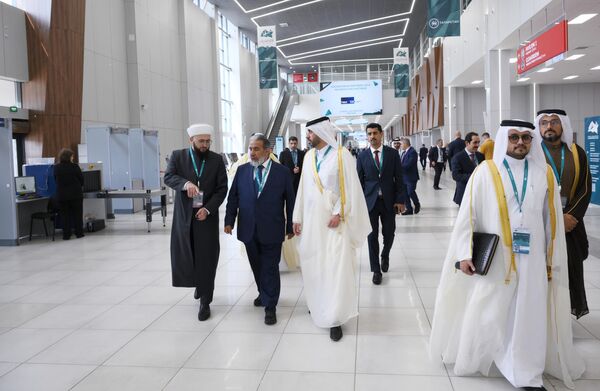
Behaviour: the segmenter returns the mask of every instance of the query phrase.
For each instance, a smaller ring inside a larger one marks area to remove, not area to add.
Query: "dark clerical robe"
[[[565,145],[565,158],[564,171],[561,178],[561,198],[566,199],[566,205],[563,209],[563,213],[569,214],[576,218],[579,222],[572,231],[566,233],[566,239],[568,256],[569,278],[569,283],[572,314],[578,318],[589,313],[584,286],[584,273],[583,262],[588,256],[588,250],[589,244],[583,219],[591,199],[591,176],[585,151],[580,147],[574,144],[577,152],[579,164],[578,175],[576,171],[575,156],[569,148],[563,142],[560,146],[554,147],[546,145],[554,161],[557,170],[561,172],[561,147]]]
[[[214,288],[214,282],[220,250],[219,241],[219,207],[223,202],[227,193],[227,175],[223,160],[219,154],[209,151],[202,156],[195,151],[194,154],[198,170],[202,172],[198,179],[190,154],[190,148],[172,152],[164,178],[165,184],[174,189],[176,194],[175,198],[171,236],[171,258],[173,287],[197,287],[200,294],[205,302],[210,303]],[[183,188],[187,180],[199,186],[199,189],[204,192],[204,206],[210,213],[206,220],[200,221],[195,218],[198,209],[193,209],[191,200]],[[202,171],[203,160],[207,160]]]

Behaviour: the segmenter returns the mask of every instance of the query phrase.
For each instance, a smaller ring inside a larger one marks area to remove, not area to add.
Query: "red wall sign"
[[[293,74],[293,82],[296,83],[303,83],[304,81],[304,74],[302,73],[297,73]]]
[[[308,82],[318,82],[318,72],[312,72],[307,74],[308,78]]]
[[[567,20],[562,20],[548,30],[524,43],[522,43],[517,52],[517,73],[521,74],[526,72],[537,66],[546,62],[568,50],[568,35]]]

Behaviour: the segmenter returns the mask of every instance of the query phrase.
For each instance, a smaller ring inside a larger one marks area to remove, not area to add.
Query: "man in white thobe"
[[[307,137],[314,148],[306,153],[293,215],[294,232],[298,237],[298,248],[307,303],[312,319],[318,327],[330,328],[330,338],[334,341],[341,339],[343,334],[341,326],[350,319],[358,315],[358,294],[356,284],[357,279],[355,270],[358,250],[364,243],[371,229],[366,203],[355,167],[356,164],[352,156],[345,148],[339,147],[336,138],[336,133],[327,116],[307,122]]]
[[[493,159],[480,164],[469,180],[454,228],[438,289],[430,343],[431,358],[441,357],[445,363],[454,363],[455,375],[466,375],[480,372],[487,375],[493,362],[513,386],[531,390],[544,390],[542,377],[543,371],[563,380],[566,386],[573,388],[573,381],[584,372],[584,364],[573,348],[570,314],[567,261],[563,219],[555,217],[561,210],[560,197],[553,173],[548,168],[538,139],[539,135],[530,122],[514,121],[503,121],[497,135]],[[484,275],[474,274],[472,247],[473,232],[498,234],[500,239],[488,273]],[[462,273],[455,270],[455,261],[461,269]]]

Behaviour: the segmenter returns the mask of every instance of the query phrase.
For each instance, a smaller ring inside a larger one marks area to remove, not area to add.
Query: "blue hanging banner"
[[[257,49],[259,60],[259,85],[260,89],[269,89],[278,87],[278,70],[275,26],[264,26],[257,28],[257,32],[258,40]]]
[[[394,63],[393,67],[394,77],[394,89],[396,98],[404,97],[408,97],[409,91],[409,48],[394,48]]]
[[[600,178],[600,139],[599,132],[600,116],[595,116],[593,117],[588,117],[584,119],[585,148],[588,159],[588,162],[592,179],[592,190],[591,203],[598,205],[600,205],[600,185],[598,182]]]
[[[460,30],[461,0],[428,0],[427,36],[433,38],[437,37],[460,36]]]

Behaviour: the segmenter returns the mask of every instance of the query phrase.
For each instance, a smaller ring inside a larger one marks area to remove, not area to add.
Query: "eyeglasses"
[[[530,144],[532,140],[532,136],[528,134],[519,135],[517,134],[513,134],[508,136],[509,141],[513,144],[518,144],[519,140],[520,139],[523,143],[524,144]]]
[[[561,121],[558,119],[554,119],[549,121],[548,120],[544,120],[540,121],[540,126],[543,127],[547,127],[548,125],[557,126],[557,125],[561,125]]]

